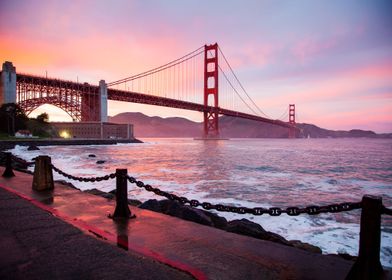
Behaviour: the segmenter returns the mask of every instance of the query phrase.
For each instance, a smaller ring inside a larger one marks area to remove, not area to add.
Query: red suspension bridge
[[[247,92],[230,65],[218,44],[203,46],[177,59],[148,71],[106,84],[104,80],[100,82],[99,86],[25,74],[17,73],[11,62],[5,62],[1,73],[0,98],[2,103],[17,103],[27,115],[43,104],[49,104],[59,107],[69,114],[74,121],[107,121],[107,100],[112,100],[145,104],[175,108],[202,112],[204,116],[204,138],[219,138],[219,115],[224,115],[243,118],[286,127],[290,138],[294,138],[297,130],[295,119],[295,105],[291,103],[284,115],[279,119],[273,119],[265,114]]]

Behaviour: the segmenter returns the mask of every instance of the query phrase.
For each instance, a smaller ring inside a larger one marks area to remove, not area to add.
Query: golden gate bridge
[[[28,115],[44,103],[56,106],[62,109],[75,121],[107,121],[107,100],[111,100],[145,104],[202,112],[204,117],[204,138],[219,138],[219,115],[238,117],[276,125],[288,128],[288,138],[294,138],[298,130],[295,120],[295,105],[291,104],[282,116],[278,119],[273,119],[265,114],[247,92],[242,84],[219,46],[216,42],[212,45],[204,45],[185,55],[153,69],[108,83],[101,79],[98,86],[89,84],[19,73],[17,73],[11,62],[4,62],[1,74],[0,101],[4,103],[17,103],[24,112]]]

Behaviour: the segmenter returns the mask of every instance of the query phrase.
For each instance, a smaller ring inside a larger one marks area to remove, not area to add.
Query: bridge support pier
[[[108,100],[107,84],[106,84],[105,80],[100,80],[99,85],[99,95],[100,113],[100,121],[103,122],[107,122],[108,120],[107,106]]]
[[[12,63],[7,61],[3,63],[2,68],[0,80],[0,105],[7,103],[16,103],[16,70]]]

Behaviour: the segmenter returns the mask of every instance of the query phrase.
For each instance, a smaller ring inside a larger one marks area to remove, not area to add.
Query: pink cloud
[[[361,108],[361,110],[351,111],[335,112],[331,114],[320,114],[320,111],[313,110],[313,117],[309,117],[309,119],[304,122],[314,123],[321,127],[333,129],[338,130],[338,129],[345,130],[358,128],[363,129],[372,129],[378,132],[392,131],[392,105],[388,104],[382,106],[373,106],[366,108]]]
[[[309,37],[310,38],[305,38],[300,41],[296,43],[292,49],[292,53],[296,61],[300,63],[304,63],[315,56],[321,54],[325,54],[326,51],[333,48],[338,45],[337,38],[333,37],[323,41],[319,40],[315,38]]]

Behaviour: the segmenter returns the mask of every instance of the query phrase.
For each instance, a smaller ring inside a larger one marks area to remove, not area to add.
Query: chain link
[[[54,171],[63,176],[72,180],[74,180],[82,182],[98,182],[115,178],[116,176],[115,172],[104,176],[98,177],[79,177],[68,174],[58,168],[52,164],[52,167]]]
[[[34,165],[35,163],[34,161],[30,162],[27,161],[12,154],[11,156],[13,160],[19,163],[29,166]]]

